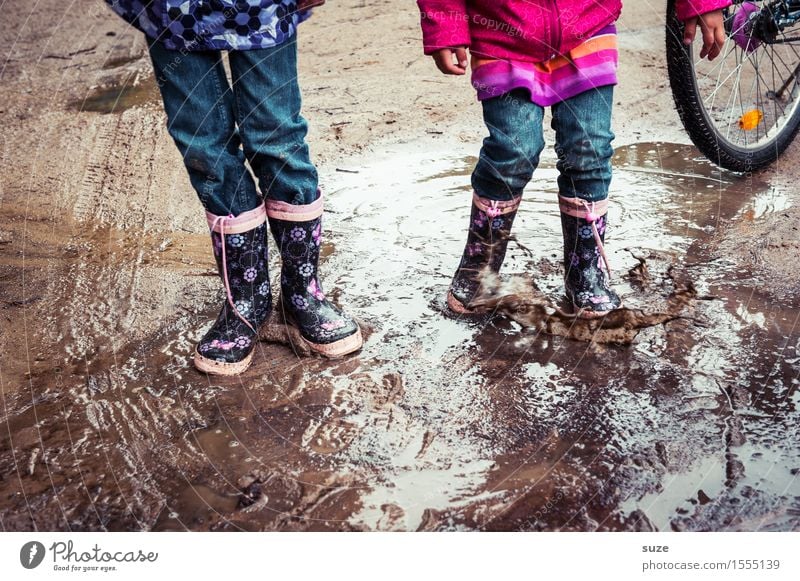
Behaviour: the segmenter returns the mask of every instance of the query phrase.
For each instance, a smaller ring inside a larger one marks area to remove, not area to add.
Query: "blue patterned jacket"
[[[310,0],[105,0],[118,15],[153,39],[161,40],[168,49],[193,51],[202,50],[243,50],[265,48],[279,45],[293,36],[299,23],[310,16],[309,8],[323,2]]]

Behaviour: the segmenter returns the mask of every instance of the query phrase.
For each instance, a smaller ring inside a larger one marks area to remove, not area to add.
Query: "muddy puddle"
[[[617,286],[629,311],[614,322],[585,324],[560,315],[561,244],[553,159],[545,159],[525,195],[502,278],[494,285],[495,316],[465,319],[446,313],[443,296],[462,249],[470,196],[471,148],[416,143],[324,168],[327,201],[324,283],[329,293],[361,319],[369,333],[363,352],[336,362],[298,355],[289,343],[261,342],[253,367],[239,378],[208,378],[189,367],[192,346],[216,313],[219,290],[204,234],[89,230],[74,224],[67,231],[50,216],[4,217],[9,241],[2,246],[3,331],[15,333],[3,353],[0,525],[5,530],[51,529],[98,530],[800,530],[799,370],[798,295],[776,300],[757,272],[743,272],[714,248],[738,220],[758,220],[787,206],[787,197],[756,177],[721,173],[684,145],[644,143],[617,148],[607,248]]]
[[[106,114],[119,113],[132,108],[146,105],[159,104],[161,99],[157,85],[152,75],[136,72],[118,76],[112,76],[106,81],[86,91],[85,95],[70,102],[69,107],[72,111],[87,112],[96,112]],[[139,59],[139,57],[110,60],[105,67],[112,69]]]

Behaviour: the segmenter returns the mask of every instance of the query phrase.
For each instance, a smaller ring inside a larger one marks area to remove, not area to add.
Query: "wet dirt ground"
[[[303,74],[311,136],[327,195],[322,273],[326,292],[362,320],[368,339],[362,352],[335,362],[306,356],[277,323],[244,376],[222,379],[202,376],[189,365],[194,344],[213,318],[222,298],[200,209],[191,196],[180,162],[166,133],[140,39],[102,11],[63,14],[62,26],[49,28],[12,6],[0,27],[13,27],[17,40],[3,63],[0,220],[0,530],[800,530],[800,320],[796,150],[767,172],[743,177],[718,171],[681,140],[663,85],[659,20],[639,6],[628,9],[621,25],[624,71],[615,121],[618,136],[608,238],[609,257],[627,310],[602,322],[586,323],[561,315],[561,244],[552,156],[545,157],[525,195],[501,281],[488,281],[494,316],[464,319],[446,312],[444,292],[460,255],[469,209],[469,176],[482,132],[478,110],[466,88],[438,78],[420,54],[414,3],[390,1],[373,7],[344,0],[309,20]],[[370,35],[378,27],[406,72],[398,77],[377,61]]]
[[[4,369],[5,378],[26,377],[14,390],[5,379],[0,516],[4,529],[306,530],[783,530],[800,528],[798,416],[798,296],[777,300],[758,286],[756,277],[710,251],[709,241],[721,220],[757,220],[784,209],[787,199],[766,182],[719,172],[686,145],[641,143],[617,149],[609,250],[617,284],[629,311],[621,320],[587,323],[553,315],[560,296],[560,237],[552,160],[544,160],[526,194],[515,230],[519,243],[512,247],[496,296],[516,295],[493,316],[466,320],[448,314],[442,299],[459,254],[468,213],[470,157],[466,146],[453,145],[438,157],[414,143],[388,147],[383,154],[343,160],[330,178],[324,270],[328,291],[363,321],[370,334],[362,353],[334,362],[296,354],[291,345],[263,342],[252,368],[237,379],[203,377],[189,365],[193,346],[214,314],[220,290],[207,259],[206,237],[76,229],[62,233],[28,218],[25,258],[34,280],[59,280],[62,302],[49,320],[27,321],[26,308],[37,296],[5,305],[5,313],[19,317],[35,341],[19,345],[19,366]],[[140,295],[147,281],[168,271],[184,275],[180,307],[149,336],[132,339],[125,330],[163,297]]]

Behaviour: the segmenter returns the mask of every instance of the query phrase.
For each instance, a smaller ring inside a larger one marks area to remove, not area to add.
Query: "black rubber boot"
[[[511,230],[521,199],[520,197],[507,201],[492,201],[474,194],[466,245],[458,268],[451,283],[446,303],[453,311],[461,314],[482,312],[470,304],[476,297],[480,287],[480,276],[487,268],[489,272],[498,273],[504,260]]]
[[[564,245],[565,284],[566,295],[573,305],[578,316],[582,318],[594,318],[603,316],[613,310],[622,306],[622,301],[609,284],[610,271],[606,259],[603,245],[607,224],[607,201],[589,203],[577,198],[559,197]],[[601,266],[602,262],[605,266],[605,271]]]
[[[198,344],[194,358],[195,365],[200,370],[210,374],[233,375],[240,373],[248,367],[252,359],[257,337],[258,328],[265,322],[271,312],[272,300],[268,270],[268,257],[266,212],[263,204],[258,208],[236,216],[222,217],[207,213],[218,270],[226,290],[226,300],[215,322]]]
[[[281,305],[287,322],[296,325],[302,337],[313,351],[328,357],[339,357],[361,349],[363,341],[359,326],[354,319],[341,311],[326,298],[318,277],[318,267],[322,233],[322,219],[323,205],[321,195],[314,203],[305,205],[292,205],[284,202],[268,201],[267,206],[270,226],[282,258],[281,283]]]

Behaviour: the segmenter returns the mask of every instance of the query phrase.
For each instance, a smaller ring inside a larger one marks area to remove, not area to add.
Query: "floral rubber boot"
[[[447,303],[450,309],[459,314],[478,313],[482,310],[470,305],[479,292],[481,273],[487,268],[494,273],[498,273],[504,260],[512,225],[521,201],[521,196],[508,201],[495,201],[480,197],[474,193],[467,242],[458,268],[451,283],[447,298]]]
[[[226,301],[213,325],[198,344],[194,358],[195,367],[204,372],[219,375],[235,375],[242,372],[250,365],[257,339],[258,328],[267,320],[272,308],[272,299],[268,269],[268,258],[266,209],[263,203],[259,208],[235,216],[217,216],[207,212],[207,217],[211,233],[213,249],[219,273],[225,287]]]
[[[603,244],[607,223],[607,200],[596,202],[587,202],[581,199],[559,196],[559,202],[564,243],[565,287],[567,296],[574,306],[577,316],[581,318],[598,318],[623,305],[618,295],[609,285],[610,271]],[[605,271],[601,266],[601,262],[605,265]]]
[[[313,351],[331,358],[343,356],[361,348],[363,341],[360,329],[356,321],[327,300],[318,277],[318,267],[322,233],[323,200],[321,194],[312,204],[297,205],[271,200],[266,203],[270,226],[282,258],[281,283],[281,304],[286,320],[298,328],[303,339]]]

